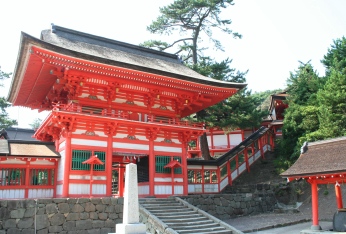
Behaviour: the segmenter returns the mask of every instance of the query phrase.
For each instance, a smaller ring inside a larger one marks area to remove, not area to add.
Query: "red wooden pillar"
[[[55,169],[54,174],[54,185],[55,185],[57,185],[57,181],[58,167],[58,161],[55,161],[55,167],[54,171]],[[53,191],[53,196],[55,199],[56,195],[56,186],[55,187],[55,189]]]
[[[182,165],[183,183],[183,195],[188,195],[188,175],[187,170],[187,157],[186,159],[187,152],[186,148],[187,146],[187,142],[182,142]]]
[[[213,129],[211,129],[210,132],[211,145],[211,149],[214,149],[214,144],[213,133]],[[214,156],[214,151],[211,152],[212,156]]]
[[[245,140],[244,130],[241,130],[242,141]]]
[[[113,136],[110,134],[109,133],[107,140],[107,144],[106,161],[106,196],[112,196],[112,163],[113,145]]]
[[[263,140],[262,142],[262,138],[261,136],[259,140],[258,138],[258,144],[260,152],[262,158],[264,159],[263,142],[262,144]]]
[[[250,172],[250,169],[248,156],[247,147],[245,147],[244,152],[243,150],[244,154],[245,160],[247,171]]]
[[[124,195],[124,177],[125,167],[126,166],[122,165],[119,167],[118,180],[118,189],[119,197],[123,197]]]
[[[154,196],[154,191],[155,193],[154,186],[155,171],[155,167],[156,161],[155,163],[154,146],[154,141],[151,137],[149,140],[149,196]]]
[[[66,133],[65,144],[65,160],[64,169],[63,184],[62,193],[62,197],[68,197],[69,193],[69,177],[71,168],[70,168],[72,157],[71,140],[71,136],[69,132]]]
[[[227,169],[228,175],[229,185],[232,185],[232,173],[230,163],[231,165],[231,161],[228,161],[227,164]]]
[[[25,179],[25,191],[24,198],[28,198],[28,192],[30,184],[30,161],[26,161]],[[55,174],[57,174],[56,172]],[[54,190],[55,192],[55,189]]]
[[[335,185],[335,190],[337,203],[337,207],[338,209],[342,209],[343,207],[343,205],[342,194],[340,185],[337,181]]]
[[[321,228],[319,224],[318,211],[318,187],[317,182],[314,178],[310,183],[311,183],[312,199],[312,224],[311,229],[314,230],[321,230]]]
[[[227,146],[229,150],[231,148],[230,135],[228,132],[227,137]]]

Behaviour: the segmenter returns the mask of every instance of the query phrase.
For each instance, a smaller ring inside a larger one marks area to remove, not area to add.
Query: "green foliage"
[[[278,152],[280,156],[276,163],[279,169],[285,169],[293,163],[300,156],[300,148],[305,141],[314,141],[328,139],[346,135],[346,42],[345,37],[335,40],[322,62],[326,67],[327,71],[325,77],[318,77],[309,63],[300,65],[297,71],[291,75],[287,82],[288,87],[287,91],[289,95],[288,103],[289,107],[285,110],[285,115],[283,131],[283,138],[278,143]]]
[[[345,72],[346,66],[346,41],[345,37],[342,37],[342,38],[334,40],[334,44],[331,45],[331,48],[329,48],[327,53],[321,61],[325,66],[327,70],[326,72],[327,76],[329,76],[332,69],[342,72]]]
[[[13,125],[17,124],[16,120],[13,120],[8,117],[8,114],[5,109],[11,106],[10,102],[9,104],[4,97],[0,97],[0,129],[5,128],[7,128]],[[11,73],[6,73],[1,70],[1,65],[0,67],[0,81],[2,80],[10,77]],[[3,85],[1,84],[0,84],[1,87]]]
[[[251,95],[261,103],[258,108],[262,111],[268,111],[271,103],[271,95],[273,95],[279,93],[283,91],[282,89],[277,89],[273,90],[268,90],[261,92],[255,92],[255,93]]]
[[[231,20],[221,18],[221,10],[233,4],[233,0],[175,0],[173,3],[167,6],[160,8],[160,15],[146,29],[150,32],[156,34],[169,36],[179,34],[181,38],[170,43],[163,42],[159,40],[153,40],[147,41],[141,44],[142,46],[164,50],[169,48],[173,48],[176,50],[175,54],[180,54],[183,60],[184,61],[190,64],[196,64],[198,61],[198,53],[200,53],[206,48],[199,48],[204,37],[213,43],[213,48],[220,50],[224,50],[219,40],[213,37],[213,30],[219,30],[227,34],[232,34],[234,38],[239,38],[242,36],[227,27],[231,24]]]

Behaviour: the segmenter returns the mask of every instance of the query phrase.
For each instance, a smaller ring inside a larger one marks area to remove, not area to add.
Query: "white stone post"
[[[139,222],[139,212],[138,191],[137,168],[136,164],[131,163],[127,165],[126,164],[125,186],[124,198],[123,217],[123,224],[116,224],[116,234],[146,234],[146,225]]]

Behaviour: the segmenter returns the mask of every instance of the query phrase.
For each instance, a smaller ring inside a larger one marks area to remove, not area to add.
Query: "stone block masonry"
[[[206,194],[200,195],[178,196],[189,203],[210,214],[222,220],[225,220],[233,217],[240,216],[251,215],[261,213],[273,212],[277,205],[277,201],[273,192],[271,189],[262,189],[254,191],[249,190],[244,188],[241,193],[227,194]]]
[[[123,198],[109,198],[72,198],[68,199],[64,198],[30,200],[0,200],[0,234],[17,234],[21,233],[30,234],[43,234],[50,233],[73,234],[82,234],[86,233],[91,234],[106,234],[115,232],[115,224],[122,223],[123,215]]]

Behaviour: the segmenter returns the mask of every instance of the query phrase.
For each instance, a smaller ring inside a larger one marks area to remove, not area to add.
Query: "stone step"
[[[165,213],[170,213],[182,211],[193,211],[193,210],[188,208],[182,207],[178,207],[166,209],[161,209],[157,208],[153,209],[147,209],[145,206],[145,208],[151,212],[155,213],[159,212],[160,214],[160,212]]]
[[[157,217],[161,219],[166,219],[173,218],[177,219],[192,218],[204,217],[203,215],[195,213],[196,214],[187,214],[183,215],[173,214],[156,214]]]
[[[206,223],[196,223],[194,222],[192,223],[176,224],[175,226],[175,230],[192,230],[199,229],[203,227],[204,228],[213,228],[220,227],[220,225],[216,223],[212,222]]]
[[[173,207],[179,207],[182,205],[179,203],[168,203],[166,204],[140,204],[144,207],[149,208],[153,207],[154,208],[158,208],[162,207],[166,208]]]
[[[166,222],[169,223],[173,224],[175,223],[190,222],[197,221],[208,220],[208,218],[204,216],[202,216],[200,217],[184,218],[181,219],[177,218],[167,218],[161,219],[162,221],[166,223]]]
[[[204,220],[191,222],[177,223],[172,223],[166,222],[167,225],[174,225],[174,227],[187,226],[198,226],[205,225],[214,224],[219,225],[217,224],[211,220],[207,219],[209,220]]]
[[[232,231],[220,228],[216,229],[205,229],[203,228],[191,230],[179,230],[175,228],[173,228],[175,231],[181,234],[186,234],[191,233],[195,234],[200,233],[210,234],[213,233],[232,234]]]

